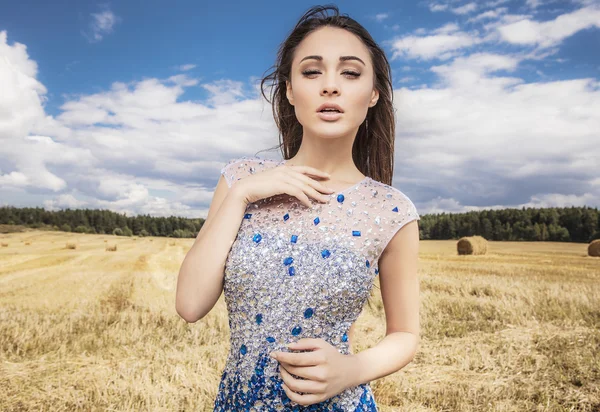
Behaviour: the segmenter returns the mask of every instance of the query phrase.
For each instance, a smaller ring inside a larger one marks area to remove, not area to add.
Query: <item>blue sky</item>
[[[268,105],[257,93],[257,80],[274,62],[276,50],[301,15],[315,2],[179,2],[137,1],[99,3],[74,1],[48,2],[26,0],[17,2],[2,1],[0,23],[0,205],[24,206],[105,208],[130,214],[205,216],[222,164],[234,157],[249,155],[277,144],[277,133]],[[455,1],[439,0],[414,2],[356,1],[335,4],[366,27],[386,52],[393,70],[397,123],[394,186],[409,196],[421,214],[509,207],[600,206],[600,115],[600,2],[587,0],[558,1],[526,0]],[[280,158],[279,152],[263,152],[264,157]]]

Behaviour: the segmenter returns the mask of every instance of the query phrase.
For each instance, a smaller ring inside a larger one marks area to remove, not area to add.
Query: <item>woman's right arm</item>
[[[176,294],[176,311],[187,322],[193,323],[201,319],[209,313],[218,300],[223,289],[223,283],[225,264],[228,255],[239,230],[247,205],[245,195],[239,190],[239,185],[233,185],[230,189],[222,175],[216,186],[207,217],[192,246],[186,255],[179,271]]]
[[[176,295],[176,312],[188,322],[193,323],[207,315],[217,302],[223,289],[225,262],[237,235],[248,204],[276,194],[286,193],[297,198],[309,208],[312,207],[309,197],[325,202],[330,198],[322,193],[334,193],[330,189],[307,175],[329,178],[328,174],[315,168],[304,166],[288,166],[284,165],[237,180],[229,188],[223,175],[219,178],[207,217],[193,245],[186,255],[179,272]]]

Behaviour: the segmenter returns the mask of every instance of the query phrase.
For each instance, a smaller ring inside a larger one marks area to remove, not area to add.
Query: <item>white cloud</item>
[[[535,205],[540,206],[575,204],[600,205],[600,187],[592,184],[597,178],[597,161],[600,157],[600,148],[597,144],[597,132],[600,128],[600,82],[593,79],[583,79],[526,83],[520,78],[506,74],[514,73],[521,62],[519,58],[488,53],[476,53],[444,65],[432,67],[432,71],[440,77],[437,83],[418,90],[401,89],[397,91],[399,136],[402,147],[401,162],[409,172],[402,182],[416,186],[424,198],[437,198],[439,189],[428,190],[431,170],[436,170],[435,187],[453,194],[450,210],[469,210],[469,205],[483,202],[487,205],[497,199],[507,206]],[[436,210],[438,205],[425,203],[422,210]]]
[[[502,4],[506,3],[512,0],[496,0],[494,1],[489,1],[485,3],[485,7],[489,7],[492,8]]]
[[[453,24],[449,24],[438,30],[443,34],[436,34],[422,37],[410,35],[391,41],[391,46],[393,51],[391,59],[394,60],[401,57],[429,60],[434,58],[443,59],[448,59],[455,56],[461,50],[483,42],[477,35],[453,30],[457,27]]]
[[[121,18],[117,17],[111,10],[107,9],[98,13],[90,13],[91,19],[88,30],[81,33],[91,42],[99,42],[107,35],[113,32],[116,24],[121,21]]]
[[[433,4],[429,5],[430,12],[437,12],[444,11],[448,9],[448,6],[443,4]]]
[[[44,111],[42,106],[45,101],[47,90],[36,78],[37,74],[37,64],[28,57],[26,45],[15,43],[12,47],[7,44],[7,31],[0,31],[0,90],[2,90],[0,102],[0,141],[4,141],[10,138],[14,132],[25,135],[30,132],[36,119],[43,117]]]
[[[513,44],[522,45],[536,45],[545,48],[557,45],[564,39],[582,30],[592,27],[600,28],[600,8],[594,7],[585,7],[572,12],[560,15],[553,20],[545,22],[537,22],[526,18],[521,20],[500,26],[497,28],[502,40]]]
[[[412,82],[416,80],[417,80],[417,78],[412,76],[407,76],[400,78],[398,81],[398,83],[405,83]]]
[[[49,199],[44,201],[44,205],[45,209],[50,210],[57,210],[69,208],[73,209],[77,208],[81,208],[85,206],[87,202],[76,199],[73,195],[69,194],[63,194],[54,199]]]
[[[542,5],[543,1],[541,0],[526,0],[525,3],[526,6],[530,8],[534,9]]]
[[[562,38],[595,25],[594,20],[574,11],[541,24],[528,15],[509,15],[504,8],[483,12],[469,21],[485,21],[485,35],[476,30],[466,31],[455,21],[431,30],[422,28],[391,42],[393,58],[406,57],[427,61],[437,59],[428,71],[437,81],[410,88],[395,89],[398,126],[395,187],[419,194],[414,198],[422,213],[438,211],[461,211],[525,205],[551,206],[573,204],[600,205],[600,186],[594,161],[600,157],[596,131],[600,129],[600,86],[597,79],[526,82],[519,74],[524,62],[551,58]],[[4,200],[17,193],[39,200],[42,195],[48,208],[78,207],[105,208],[130,214],[205,216],[220,169],[226,160],[276,145],[277,132],[268,105],[259,96],[254,77],[248,83],[224,79],[207,83],[192,75],[193,64],[171,67],[183,72],[163,79],[154,77],[132,82],[115,82],[107,89],[96,93],[68,96],[56,117],[45,114],[46,88],[38,79],[38,66],[21,43],[8,44],[6,32],[0,32],[0,197]],[[501,41],[548,48],[505,55],[490,50],[471,52]],[[418,81],[426,68],[402,64],[396,84]],[[201,102],[182,99],[186,89],[201,87],[209,96]],[[507,26],[529,23],[528,30],[515,30],[506,38]],[[504,1],[488,2],[487,7],[495,7]]]
[[[478,22],[484,19],[497,19],[501,15],[507,11],[507,8],[504,7],[493,10],[489,10],[467,20],[467,22],[474,23]]]
[[[188,216],[202,216],[206,214],[220,167],[232,157],[249,154],[248,149],[270,147],[276,144],[273,123],[254,89],[247,90],[241,82],[221,81],[200,84],[199,80],[182,74],[163,79],[151,78],[136,82],[114,82],[108,90],[93,94],[68,96],[57,118],[46,115],[43,105],[47,90],[37,79],[37,64],[28,55],[23,44],[8,45],[6,32],[0,32],[0,131],[0,198],[5,200],[19,191],[38,195],[45,193],[48,207],[60,207],[75,203],[71,197],[89,207],[103,207],[127,213],[151,213],[157,215],[182,214]],[[210,95],[205,104],[180,99],[186,88],[202,86]]]
[[[180,66],[179,65],[179,70],[184,71],[188,71],[197,67],[195,64],[185,64]]]
[[[451,11],[455,14],[461,15],[468,14],[478,9],[476,2],[472,2],[462,6],[451,9]]]
[[[548,193],[544,194],[537,194],[531,197],[529,202],[519,205],[518,207],[542,208],[553,207],[569,207],[573,206],[578,207],[588,206],[593,204],[597,204],[598,200],[597,194],[589,193],[585,193],[581,195],[554,193]]]
[[[433,34],[448,34],[452,33],[457,32],[461,29],[460,28],[457,23],[451,22],[444,25],[439,28],[432,31]]]
[[[388,18],[389,16],[389,14],[387,13],[380,13],[375,15],[375,20],[379,22],[380,22]]]

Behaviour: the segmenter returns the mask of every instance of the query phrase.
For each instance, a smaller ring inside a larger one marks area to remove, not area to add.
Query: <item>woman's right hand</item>
[[[241,195],[247,204],[255,202],[261,199],[284,193],[288,194],[297,198],[308,207],[313,207],[308,196],[310,196],[318,201],[327,202],[330,198],[322,193],[333,194],[334,190],[328,188],[311,176],[321,177],[325,179],[329,179],[329,174],[313,167],[305,166],[296,166],[283,164],[245,177],[237,181],[234,185]]]

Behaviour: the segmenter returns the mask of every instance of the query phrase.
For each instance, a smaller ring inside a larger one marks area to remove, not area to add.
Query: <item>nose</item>
[[[338,94],[338,96],[340,92],[335,79],[335,72],[331,72],[334,74],[330,75],[321,77],[325,80],[325,84],[322,89],[321,94],[322,95],[326,95],[331,94],[329,95]]]
[[[323,95],[332,94],[339,94],[339,90],[338,90],[337,86],[327,86],[323,88],[321,94]]]

